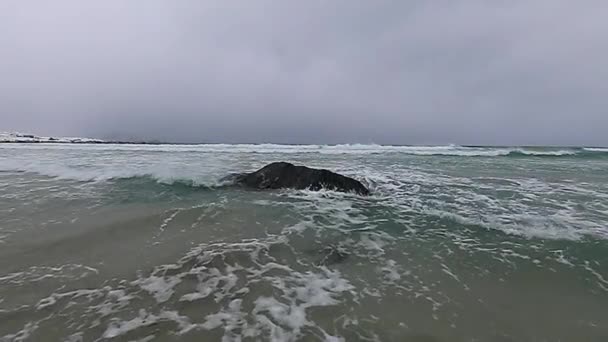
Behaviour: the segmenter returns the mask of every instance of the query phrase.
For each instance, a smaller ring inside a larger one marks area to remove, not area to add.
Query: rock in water
[[[362,195],[369,195],[369,190],[360,182],[354,179],[323,169],[315,169],[284,162],[276,162],[268,165],[257,171],[250,173],[234,175],[232,177],[235,183],[249,187],[260,189],[278,189],[282,188],[307,189],[317,191],[323,188],[330,190],[345,192],[353,192]]]

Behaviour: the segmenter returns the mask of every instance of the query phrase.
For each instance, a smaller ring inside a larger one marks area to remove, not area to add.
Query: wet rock
[[[268,165],[257,171],[250,173],[232,175],[228,178],[238,184],[252,188],[261,189],[280,189],[284,188],[318,190],[325,189],[343,192],[351,192],[363,195],[369,195],[369,190],[360,182],[352,178],[338,174],[328,170],[311,168],[304,166],[297,166],[290,163],[282,162],[276,162]]]

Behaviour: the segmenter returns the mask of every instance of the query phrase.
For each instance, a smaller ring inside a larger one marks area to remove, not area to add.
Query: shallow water
[[[233,145],[149,146],[125,145],[36,145],[0,144],[0,341],[269,341],[607,341],[608,337],[608,155],[604,150],[566,149],[430,147]],[[325,191],[248,191],[217,183],[227,173],[254,169],[277,160],[328,168],[362,180],[374,191],[370,198]]]

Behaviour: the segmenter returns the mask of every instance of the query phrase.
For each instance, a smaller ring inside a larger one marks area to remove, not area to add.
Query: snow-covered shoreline
[[[110,143],[104,140],[87,138],[77,137],[51,137],[37,136],[32,134],[28,134],[12,132],[0,132],[0,143]]]

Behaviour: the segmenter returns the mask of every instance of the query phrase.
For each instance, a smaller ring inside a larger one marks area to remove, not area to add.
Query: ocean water
[[[0,341],[527,341],[608,341],[608,148],[494,148],[447,146],[430,147],[359,145],[325,146],[247,145],[100,145],[0,144]],[[231,172],[252,171],[275,160],[331,169],[361,180],[374,192],[370,198],[327,191],[251,191],[220,183],[219,179]]]

